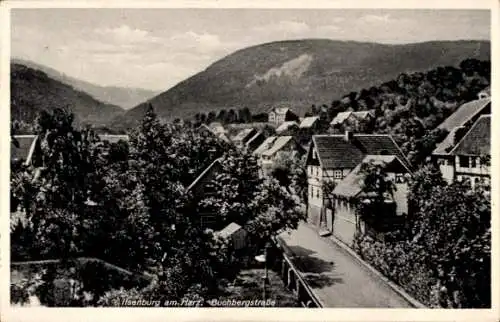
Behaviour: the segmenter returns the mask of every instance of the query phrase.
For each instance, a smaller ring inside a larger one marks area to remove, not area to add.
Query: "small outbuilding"
[[[247,234],[246,230],[236,223],[232,222],[221,230],[214,233],[214,235],[221,238],[226,240],[231,239],[234,249],[237,250],[245,248],[247,245]]]

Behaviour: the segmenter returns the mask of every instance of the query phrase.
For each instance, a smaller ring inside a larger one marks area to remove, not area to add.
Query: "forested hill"
[[[47,74],[51,78],[71,86],[75,89],[87,93],[99,101],[109,104],[119,106],[125,109],[129,109],[144,101],[157,95],[158,93],[153,91],[139,88],[108,86],[101,86],[72,77],[52,68],[27,60],[17,58],[13,58],[11,62],[29,67],[33,69],[41,71]]]
[[[118,106],[104,103],[97,100],[85,92],[75,90],[72,86],[53,79],[43,72],[23,65],[22,64],[11,64],[11,119],[25,123],[32,124],[38,113],[43,110],[51,111],[57,108],[67,108],[72,111],[75,115],[77,123],[86,123],[96,125],[101,125],[106,124],[114,117],[124,112],[124,110]]]
[[[345,95],[339,100],[313,106],[307,114],[319,115],[324,124],[328,124],[339,112],[352,111],[374,110],[376,116],[375,120],[369,123],[361,124],[359,128],[350,130],[366,133],[389,133],[394,137],[413,164],[419,164],[432,152],[437,142],[444,138],[445,132],[435,129],[439,125],[461,105],[467,102],[477,99],[479,92],[490,86],[491,65],[489,60],[483,61],[472,59],[466,59],[455,67],[451,66],[439,67],[425,72],[403,73],[393,80],[384,83],[379,86],[368,87]],[[333,131],[345,131],[343,127]]]
[[[303,115],[310,107],[313,102],[330,102],[352,91],[386,82],[405,72],[423,71],[440,66],[457,66],[463,59],[472,58],[487,60],[490,56],[490,43],[486,41],[439,41],[400,45],[391,45],[319,39],[273,42],[240,50],[216,62],[200,72],[150,100],[161,118],[182,118],[191,117],[198,113],[232,108],[237,109],[248,107],[253,114],[263,111],[270,106],[288,105]],[[146,102],[131,110],[115,121],[115,125],[132,125],[142,118],[146,106]]]

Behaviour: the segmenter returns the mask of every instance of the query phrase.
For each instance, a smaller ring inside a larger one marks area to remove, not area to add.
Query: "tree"
[[[238,120],[242,123],[247,123],[251,122],[252,116],[250,111],[248,107],[244,107],[238,111]]]
[[[207,210],[217,213],[217,227],[221,228],[234,221],[248,231],[253,244],[257,249],[281,230],[296,227],[299,221],[305,217],[301,207],[299,197],[291,193],[289,189],[280,185],[275,178],[260,179],[258,173],[259,169],[255,157],[250,155],[234,151],[222,157],[222,171],[211,183],[211,189],[215,193],[200,200],[198,204],[199,209]]]
[[[491,213],[490,201],[480,192],[471,192],[469,184],[457,182],[449,186],[436,186],[432,189],[428,200],[420,202],[421,207],[414,221],[414,230],[418,232],[413,239],[413,243],[420,245],[428,251],[422,254],[421,260],[432,265],[433,271],[441,287],[446,290],[441,298],[441,306],[448,307],[490,307],[490,269],[491,229],[490,225]]]
[[[307,174],[305,168],[305,154],[302,158],[294,152],[287,153],[280,153],[275,161],[271,173],[271,174],[282,186],[287,187],[290,193],[300,196],[302,202],[306,203],[307,193]]]
[[[96,145],[97,136],[89,130],[77,131],[72,126],[73,114],[61,109],[55,109],[52,114],[42,113],[38,119],[38,134],[41,139],[42,157],[45,168],[42,175],[43,180],[34,180],[27,182],[23,190],[29,194],[31,204],[24,207],[31,222],[36,243],[33,244],[32,254],[67,259],[80,253],[85,246],[81,235],[85,229],[86,202],[100,186],[102,181],[97,174],[97,168],[101,162]]]
[[[482,189],[472,191],[469,182],[456,182],[447,186],[436,168],[430,164],[416,173],[410,184],[410,192],[409,197],[412,216],[408,218],[409,228],[403,238],[383,242],[371,240],[365,236],[357,239],[357,249],[365,259],[372,263],[388,277],[395,281],[431,307],[457,308],[490,307],[490,296],[491,208],[490,200]]]

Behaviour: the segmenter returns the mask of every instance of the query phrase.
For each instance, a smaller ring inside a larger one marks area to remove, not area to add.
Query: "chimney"
[[[353,138],[353,132],[346,130],[344,135],[344,139],[347,143],[348,142]]]

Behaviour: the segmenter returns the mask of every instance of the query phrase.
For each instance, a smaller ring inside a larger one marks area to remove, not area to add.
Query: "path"
[[[413,307],[408,301],[344,250],[333,242],[322,238],[313,230],[302,222],[297,230],[282,234],[278,237],[283,244],[285,252],[292,258],[294,263],[307,281],[311,289],[326,307],[359,308],[409,308]]]

